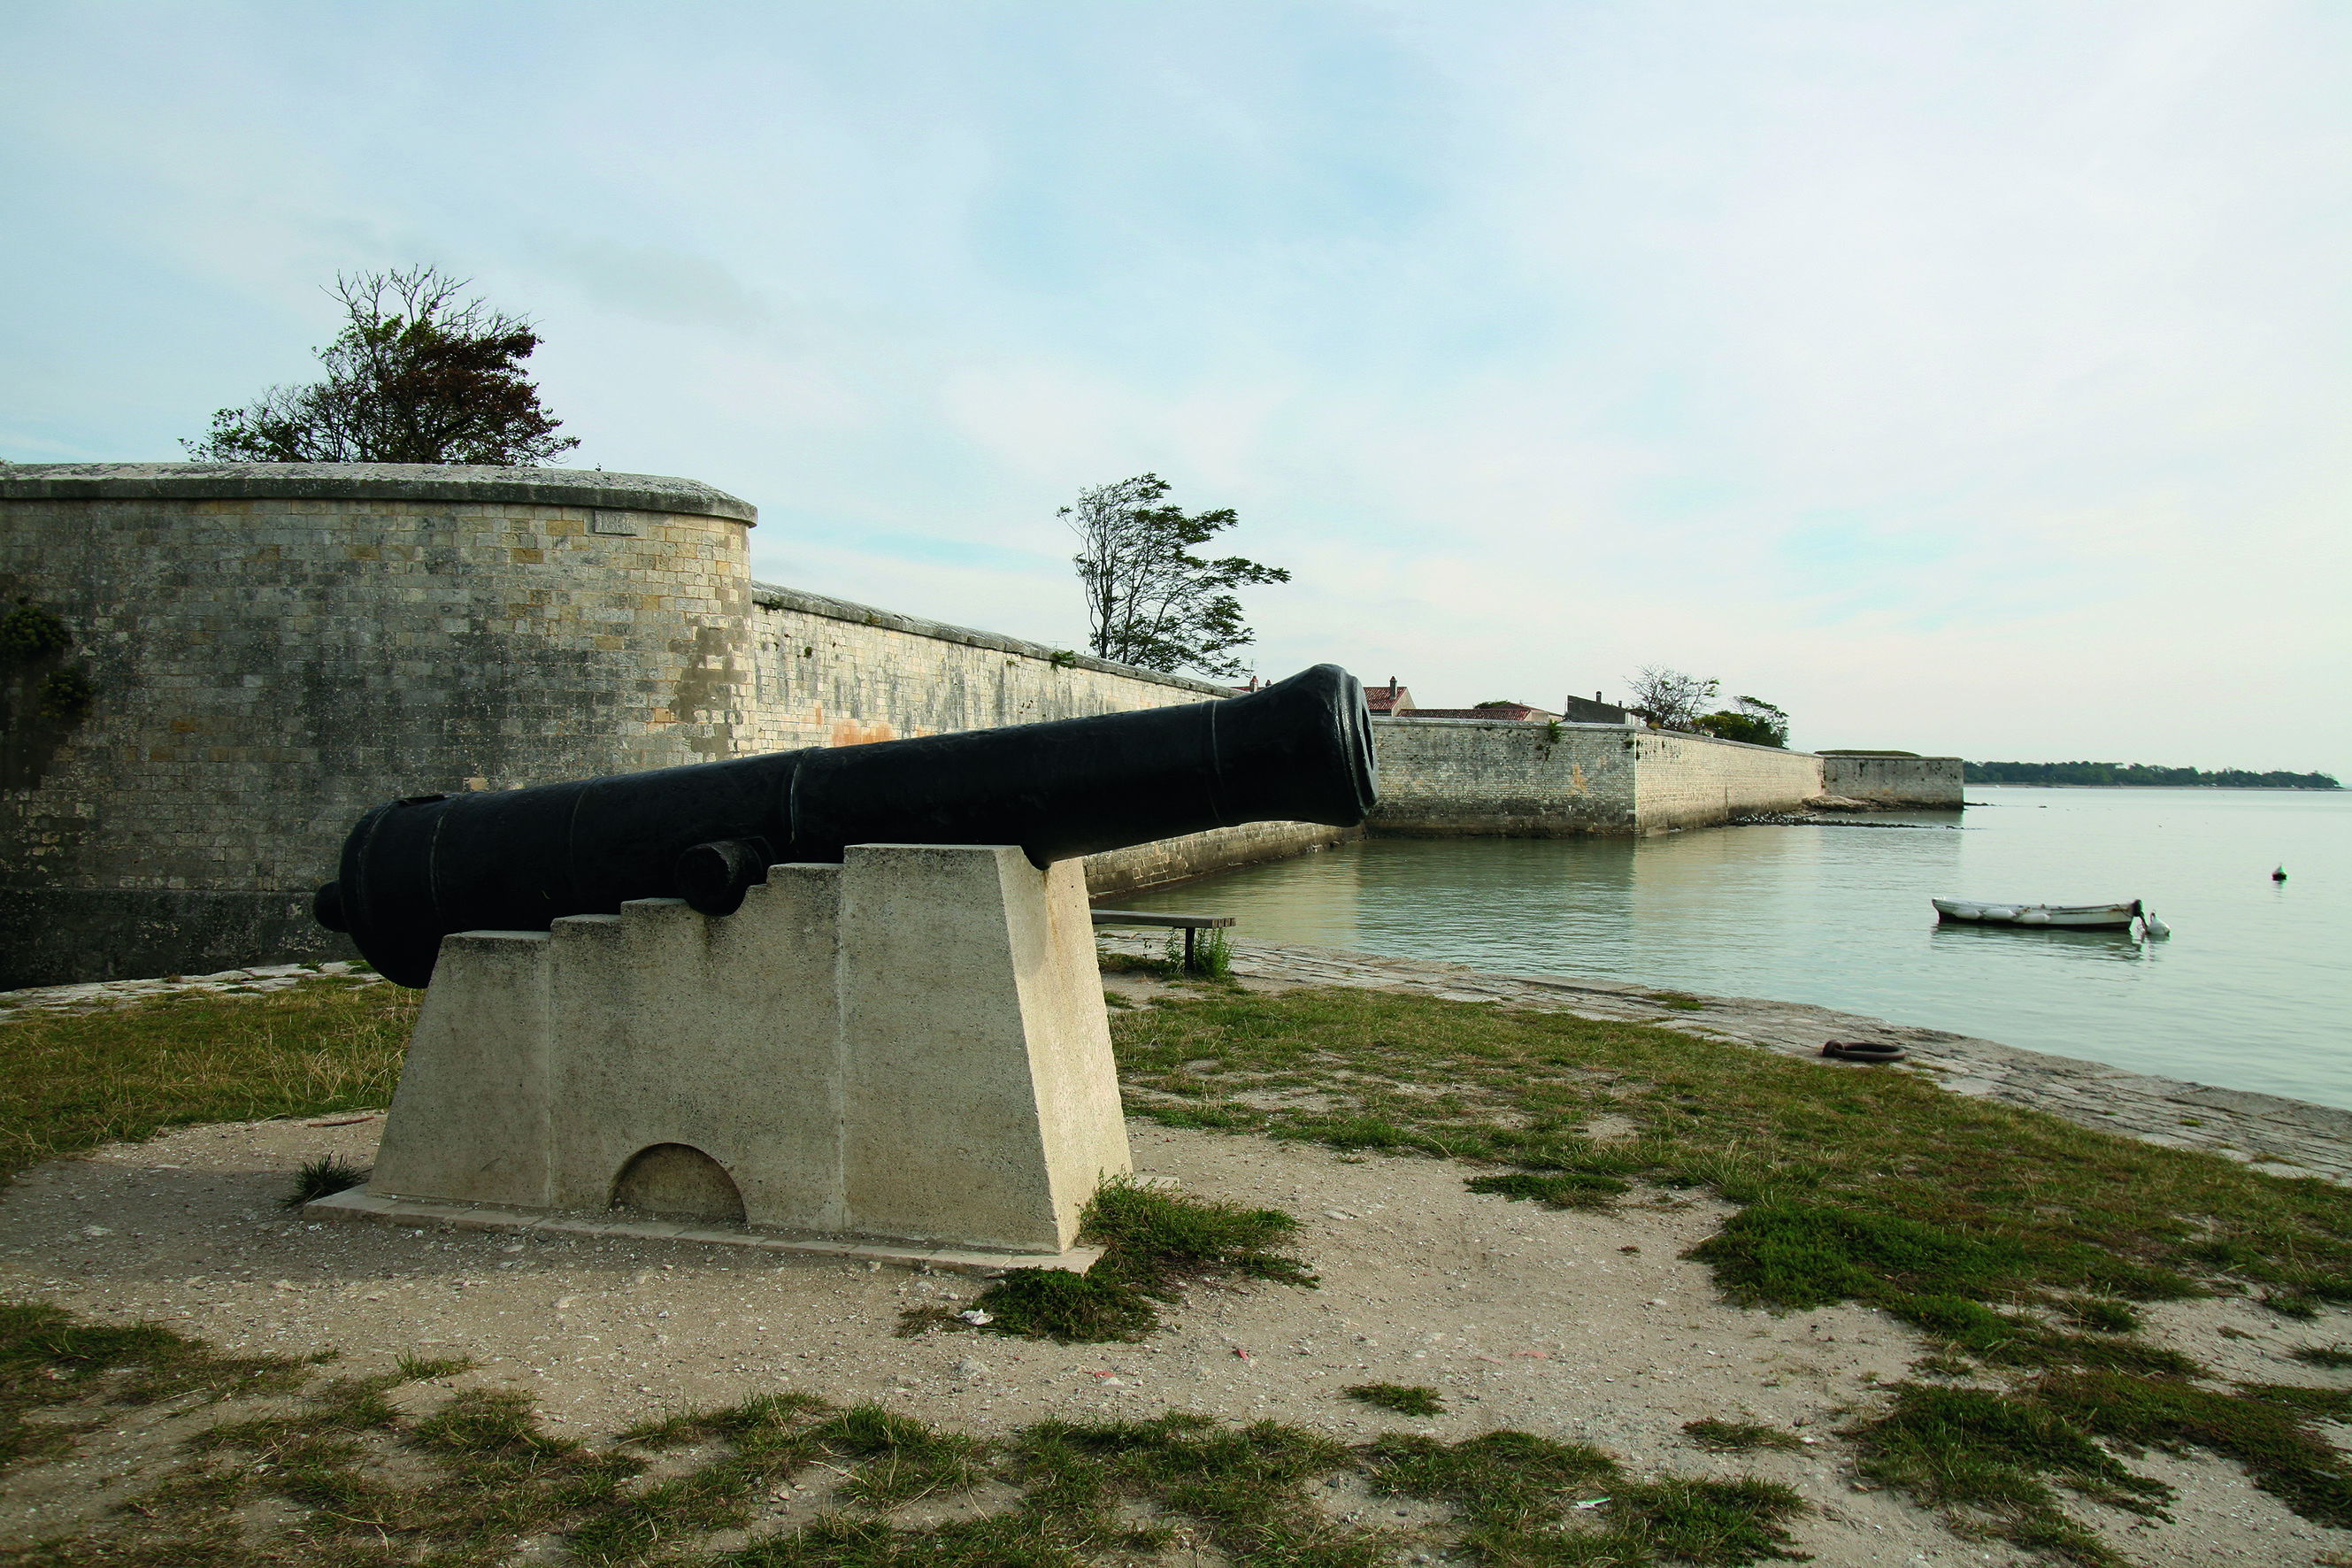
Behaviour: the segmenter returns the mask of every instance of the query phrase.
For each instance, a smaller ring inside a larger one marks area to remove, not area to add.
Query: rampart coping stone
[[[1236,688],[1167,672],[1149,669],[1003,635],[922,618],[771,583],[753,583],[753,601],[763,609],[792,610],[850,625],[879,628],[908,636],[1039,659],[1064,668],[1080,668],[1168,687],[1199,696],[1219,698],[1236,695]]]
[[[675,477],[574,469],[465,465],[167,462],[0,464],[0,500],[276,500],[434,501],[574,507],[717,517],[753,525],[758,510],[748,502],[698,481]]]

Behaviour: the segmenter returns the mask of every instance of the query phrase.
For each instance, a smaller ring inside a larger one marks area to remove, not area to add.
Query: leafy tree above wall
[[[332,342],[317,352],[328,375],[314,385],[274,388],[248,405],[218,411],[205,439],[182,443],[195,458],[231,462],[362,462],[536,466],[579,445],[578,439],[555,434],[561,423],[541,404],[537,387],[520,366],[541,342],[530,321],[458,297],[466,282],[422,267],[337,279],[331,293],[345,308],[346,322]]]

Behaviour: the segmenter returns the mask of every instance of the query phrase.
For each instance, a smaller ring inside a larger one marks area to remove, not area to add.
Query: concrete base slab
[[[1083,1273],[1103,1256],[1101,1247],[1075,1247],[1058,1254],[991,1252],[952,1247],[928,1247],[899,1241],[785,1235],[756,1229],[641,1217],[624,1217],[374,1194],[363,1189],[352,1189],[311,1201],[301,1211],[310,1220],[447,1227],[465,1230],[684,1241],[846,1261],[873,1261],[904,1267],[971,1273],[992,1273],[1019,1268],[1056,1268]]]

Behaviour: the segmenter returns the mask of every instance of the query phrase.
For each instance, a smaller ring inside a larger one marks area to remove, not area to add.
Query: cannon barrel
[[[544,930],[562,916],[614,912],[628,900],[678,896],[708,914],[730,914],[772,863],[838,861],[852,843],[1018,844],[1036,866],[1222,826],[1276,819],[1355,826],[1370,812],[1376,789],[1367,706],[1360,683],[1334,665],[1320,665],[1250,695],[1178,706],[840,748],[814,748],[522,789],[404,798],[371,810],[346,837],[337,879],[320,889],[314,907],[320,924],[350,933],[364,957],[391,981],[419,988],[429,981],[442,936],[464,930]]]

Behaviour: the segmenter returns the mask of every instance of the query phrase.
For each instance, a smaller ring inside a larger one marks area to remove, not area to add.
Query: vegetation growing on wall
[[[61,616],[27,598],[0,614],[0,787],[21,788],[37,783],[67,731],[87,714],[95,698],[95,686],[85,670],[65,660],[74,643],[70,631]]]
[[[0,665],[16,668],[62,652],[71,645],[70,635],[60,617],[26,599],[0,617]]]
[[[2339,780],[2325,773],[2257,772],[2237,769],[2205,771],[2191,767],[2085,762],[2057,763],[1969,762],[1965,763],[1965,783],[1986,784],[2028,784],[2088,786],[2188,786],[2205,787],[2340,789]]]

